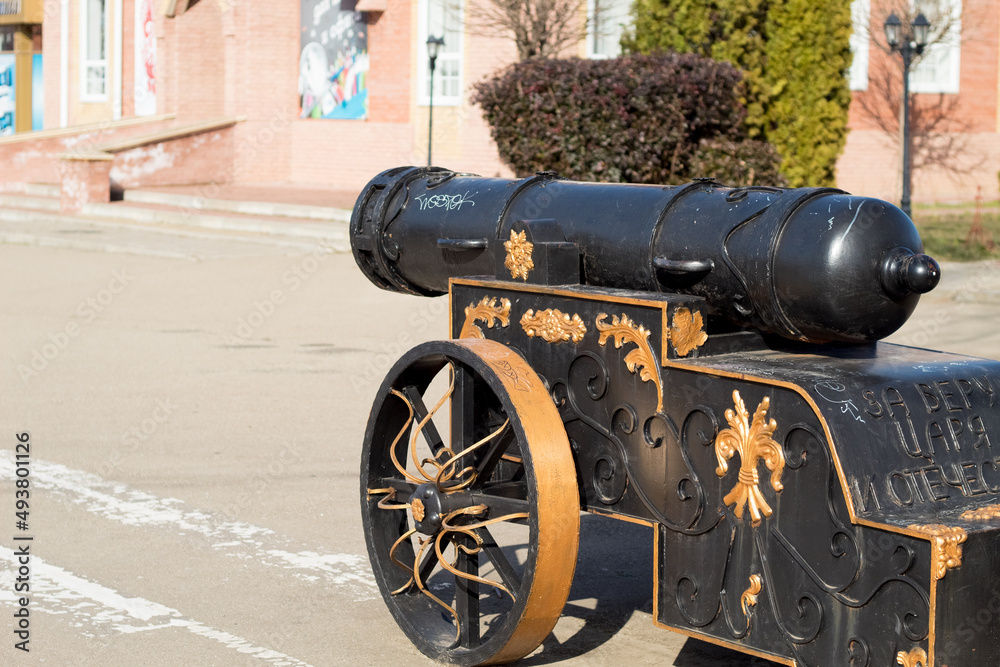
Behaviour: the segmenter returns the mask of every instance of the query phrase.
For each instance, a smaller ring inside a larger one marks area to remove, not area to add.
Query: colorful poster
[[[4,136],[14,134],[15,128],[15,102],[16,98],[15,89],[16,80],[15,73],[15,56],[11,54],[0,55],[0,136]]]
[[[366,119],[368,114],[367,83],[368,61],[367,42],[367,26],[360,12],[341,10],[341,3],[336,0],[301,0],[301,32],[298,88],[301,118],[354,119]]]
[[[32,131],[42,130],[44,127],[44,96],[43,73],[43,55],[39,53],[33,54],[32,67]]]
[[[135,74],[134,93],[134,112],[136,116],[146,116],[155,115],[157,110],[155,80],[156,48],[154,0],[135,0],[135,15],[134,70]]]

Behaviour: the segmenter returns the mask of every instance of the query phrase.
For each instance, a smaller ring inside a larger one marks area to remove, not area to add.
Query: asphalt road
[[[369,571],[358,509],[359,454],[368,410],[379,382],[397,356],[420,341],[447,336],[446,301],[389,294],[369,285],[349,255],[226,237],[194,238],[111,229],[107,245],[23,239],[0,247],[0,664],[103,665],[432,665],[408,643],[384,607]],[[652,535],[643,527],[589,515],[583,518],[579,568],[566,610],[552,637],[523,664],[737,666],[765,663],[652,626]],[[1000,271],[990,264],[954,268],[937,296],[927,298],[895,340],[995,358],[1000,354],[1000,298],[992,299]],[[15,649],[17,548],[27,543],[31,552],[30,654]],[[18,433],[30,433],[30,501],[26,531],[17,528],[14,450]],[[115,243],[115,235],[128,233],[128,244]],[[975,301],[955,301],[960,292]]]

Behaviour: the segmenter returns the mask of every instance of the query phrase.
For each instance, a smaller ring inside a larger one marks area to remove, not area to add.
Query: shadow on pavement
[[[674,667],[780,667],[779,664],[757,657],[747,655],[706,642],[694,639],[688,639],[674,662]]]
[[[637,612],[644,616],[640,621],[652,624],[653,568],[653,530],[648,527],[593,514],[582,514],[581,518],[580,545],[575,577],[562,617],[573,619],[571,626],[578,628],[571,636],[561,641],[552,633],[547,637],[539,651],[516,664],[525,666],[548,665],[582,657],[601,646],[619,633]],[[681,667],[779,667],[773,663],[694,639],[688,639],[672,665]],[[665,640],[671,631],[663,629]]]

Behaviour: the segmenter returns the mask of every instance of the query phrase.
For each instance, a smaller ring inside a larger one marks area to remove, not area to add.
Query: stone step
[[[30,196],[26,194],[18,194],[0,193],[0,207],[43,211],[58,212],[60,207],[60,201],[58,197],[53,198],[46,195],[34,196]]]
[[[152,190],[135,190],[127,192],[125,201],[85,204],[79,215],[60,214],[59,187],[47,184],[12,183],[0,186],[0,221],[15,223],[43,222],[48,223],[98,225],[121,227],[128,225],[145,232],[174,234],[187,237],[240,239],[257,243],[270,243],[292,247],[315,243],[343,252],[349,251],[348,223],[351,211],[332,207],[258,201],[231,200]]]
[[[139,204],[128,202],[88,203],[83,206],[81,216],[88,219],[113,220],[148,225],[190,227],[211,230],[280,237],[306,238],[319,241],[342,242],[348,239],[347,223],[338,221],[315,222],[261,215],[209,213],[196,209],[153,204]]]
[[[124,192],[124,200],[131,203],[154,204],[189,209],[277,217],[345,223],[349,222],[351,214],[350,210],[331,207],[288,203],[222,199],[182,193],[174,193],[155,190],[129,189]]]
[[[56,184],[36,183],[23,183],[13,182],[0,184],[0,192],[7,193],[25,195],[34,197],[59,198],[61,194],[60,185]]]
[[[242,254],[314,252],[321,248],[328,252],[349,252],[349,242],[345,241],[266,236],[181,226],[148,225],[129,221],[110,221],[34,210],[0,207],[0,243],[8,243],[72,249],[171,257],[226,256]]]

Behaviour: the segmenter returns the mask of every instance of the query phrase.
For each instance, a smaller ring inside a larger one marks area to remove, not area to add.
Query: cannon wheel
[[[579,497],[570,445],[557,410],[542,380],[517,353],[495,341],[473,339],[428,342],[405,354],[389,372],[376,397],[367,428],[362,459],[361,495],[364,528],[371,564],[385,602],[402,630],[425,655],[444,662],[463,665],[497,664],[517,660],[536,649],[553,628],[567,599],[576,563],[579,534]]]

